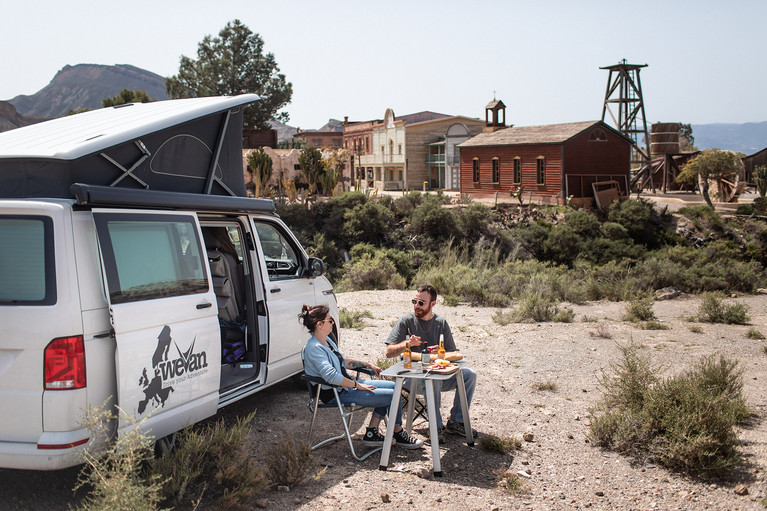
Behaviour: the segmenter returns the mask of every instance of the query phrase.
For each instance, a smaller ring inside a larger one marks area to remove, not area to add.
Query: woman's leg
[[[381,419],[388,413],[393,394],[395,383],[387,380],[365,380],[361,382],[376,387],[373,393],[363,390],[352,390],[339,393],[341,402],[345,404],[352,403],[362,406],[370,407],[374,408],[373,415],[370,426],[377,426]],[[401,402],[395,420],[395,431],[401,429],[402,411]]]

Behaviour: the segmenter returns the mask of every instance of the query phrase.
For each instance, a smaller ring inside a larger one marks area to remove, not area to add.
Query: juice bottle
[[[439,346],[438,350],[437,355],[439,359],[444,359],[446,355],[446,354],[444,346],[444,335],[440,333],[439,342]]]
[[[406,341],[405,347],[405,351],[403,353],[403,367],[409,370],[412,366],[412,358],[410,346],[410,342]]]

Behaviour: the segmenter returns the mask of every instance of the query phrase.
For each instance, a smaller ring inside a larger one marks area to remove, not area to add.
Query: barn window
[[[545,159],[542,155],[537,158],[537,185],[545,185]]]
[[[515,157],[513,165],[513,184],[521,184],[521,158]]]
[[[495,183],[499,183],[500,179],[500,162],[499,158],[496,157],[492,159],[492,182]]]
[[[603,129],[599,128],[597,128],[592,131],[591,132],[589,136],[589,141],[606,141],[606,135]]]
[[[474,157],[473,162],[473,182],[478,183],[479,183],[480,179],[479,164],[479,159]]]

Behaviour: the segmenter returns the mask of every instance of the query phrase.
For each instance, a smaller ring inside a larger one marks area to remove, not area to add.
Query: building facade
[[[359,188],[373,188],[381,190],[403,190],[442,189],[457,190],[460,184],[460,161],[458,157],[457,145],[482,131],[484,124],[482,120],[459,116],[452,116],[431,112],[423,112],[397,117],[391,107],[385,111],[383,120],[358,123],[344,123],[344,145],[352,154],[350,164],[354,184]]]
[[[614,182],[621,195],[627,195],[630,169],[631,141],[601,120],[585,122],[525,127],[512,127],[482,133],[460,144],[461,192],[477,196],[487,196],[497,194],[509,195],[513,191],[522,190],[523,197],[564,204],[568,197],[572,197],[575,204],[591,205],[594,195],[592,183]]]

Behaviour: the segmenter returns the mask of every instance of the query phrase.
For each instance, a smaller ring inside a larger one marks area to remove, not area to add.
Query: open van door
[[[93,216],[98,237],[116,346],[115,360],[117,381],[117,401],[120,408],[137,419],[147,418],[142,427],[158,439],[216,413],[219,394],[221,347],[216,301],[201,240],[200,228],[196,215],[184,212],[169,212],[93,209]],[[132,427],[131,421],[121,416],[120,429]]]

